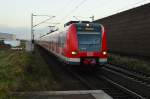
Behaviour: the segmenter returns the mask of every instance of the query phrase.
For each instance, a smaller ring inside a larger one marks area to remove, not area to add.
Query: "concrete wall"
[[[108,47],[109,51],[114,52],[122,53],[125,54],[142,56],[146,56],[150,57],[150,3],[145,5],[144,5],[130,10],[113,15],[96,21],[97,22],[102,24],[105,26],[107,34],[107,39]]]

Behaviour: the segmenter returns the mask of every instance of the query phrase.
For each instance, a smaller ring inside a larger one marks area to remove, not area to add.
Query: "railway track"
[[[76,78],[80,80],[81,82],[82,83],[88,87],[92,90],[102,90],[106,92],[108,94],[115,99],[137,99],[137,97],[135,97],[130,94],[125,92],[119,88],[117,88],[117,87],[113,85],[102,77],[101,76],[94,73],[88,72],[84,72],[80,71],[82,72],[75,71],[71,68],[72,69],[64,68],[68,70],[67,71],[71,74]]]
[[[120,87],[120,85],[114,82],[113,83],[111,82],[110,84],[110,80],[109,77],[103,76],[101,72],[101,74],[98,73],[88,72],[77,71],[77,69],[71,68],[66,66],[62,66],[62,64],[61,64],[56,60],[54,59],[56,58],[51,58],[50,60],[54,62],[56,63],[54,64],[58,64],[53,68],[61,69],[61,73],[62,71],[66,73],[67,73],[67,74],[72,76],[73,78],[77,80],[78,79],[79,89],[84,90],[86,89],[87,90],[91,89],[92,90],[103,90],[108,94],[115,99],[146,99],[136,94],[134,94]],[[46,57],[44,56],[46,58],[54,57],[52,55],[48,56],[48,52],[45,51],[45,52],[43,50],[42,54],[44,54],[45,53]],[[75,84],[71,83],[70,84],[72,84],[74,85],[71,85],[70,89],[68,90],[77,90],[78,88],[76,88],[74,89]],[[71,78],[67,78],[67,81],[69,82],[70,81],[69,79]],[[69,84],[68,82],[66,86],[70,86]],[[105,74],[104,71],[103,73]],[[64,80],[66,80],[65,78]],[[65,90],[67,90],[66,88]],[[63,82],[63,79],[62,80]]]
[[[145,78],[150,78],[150,75],[149,74],[142,71],[136,70],[134,70],[130,68],[129,67],[124,65],[122,66],[123,65],[118,65],[110,63],[108,64],[111,65],[115,67],[123,69],[135,74],[141,76]]]
[[[144,73],[134,72],[133,71],[123,68],[119,67],[115,65],[112,65],[108,64],[106,65],[105,66],[105,67],[118,72],[128,76],[129,77],[133,78],[134,79],[144,83],[148,85],[149,83],[150,85],[150,76],[143,74]]]
[[[137,74],[139,73],[134,73],[125,69],[118,67],[117,67],[114,65],[108,65],[110,64],[106,65],[102,68],[100,68],[101,70],[102,75],[108,79],[109,79],[108,82],[110,79],[110,82],[114,82],[118,85],[121,85],[122,89],[123,89],[132,94],[139,97],[140,98],[145,98],[149,99],[150,97],[150,81],[149,77],[146,77],[142,75]]]

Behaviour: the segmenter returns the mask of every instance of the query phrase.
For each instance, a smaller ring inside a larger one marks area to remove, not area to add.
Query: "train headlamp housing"
[[[103,51],[102,54],[105,55],[108,53],[105,51]]]
[[[71,54],[73,55],[77,55],[77,52],[76,51],[72,51]]]

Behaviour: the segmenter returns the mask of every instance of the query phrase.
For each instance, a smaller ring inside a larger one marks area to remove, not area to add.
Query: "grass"
[[[145,72],[143,73],[150,75],[150,62],[139,59],[126,56],[122,56],[117,54],[112,54],[112,53],[108,56],[110,56],[109,60],[109,64],[110,63],[123,66],[129,68],[129,69],[141,72]]]
[[[59,88],[59,84],[57,83],[50,70],[48,66],[37,51],[33,55],[32,53],[23,51],[1,50],[0,53],[0,99],[5,99],[10,98],[8,99],[13,99],[13,98],[10,94],[12,93],[10,92],[21,91],[35,91],[52,90],[56,90]]]

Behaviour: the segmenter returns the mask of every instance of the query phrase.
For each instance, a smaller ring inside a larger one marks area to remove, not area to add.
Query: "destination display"
[[[85,31],[89,32],[87,31],[92,32],[100,32],[101,28],[100,29],[100,25],[95,24],[97,25],[91,24],[86,24],[84,25],[77,25],[77,31]]]

